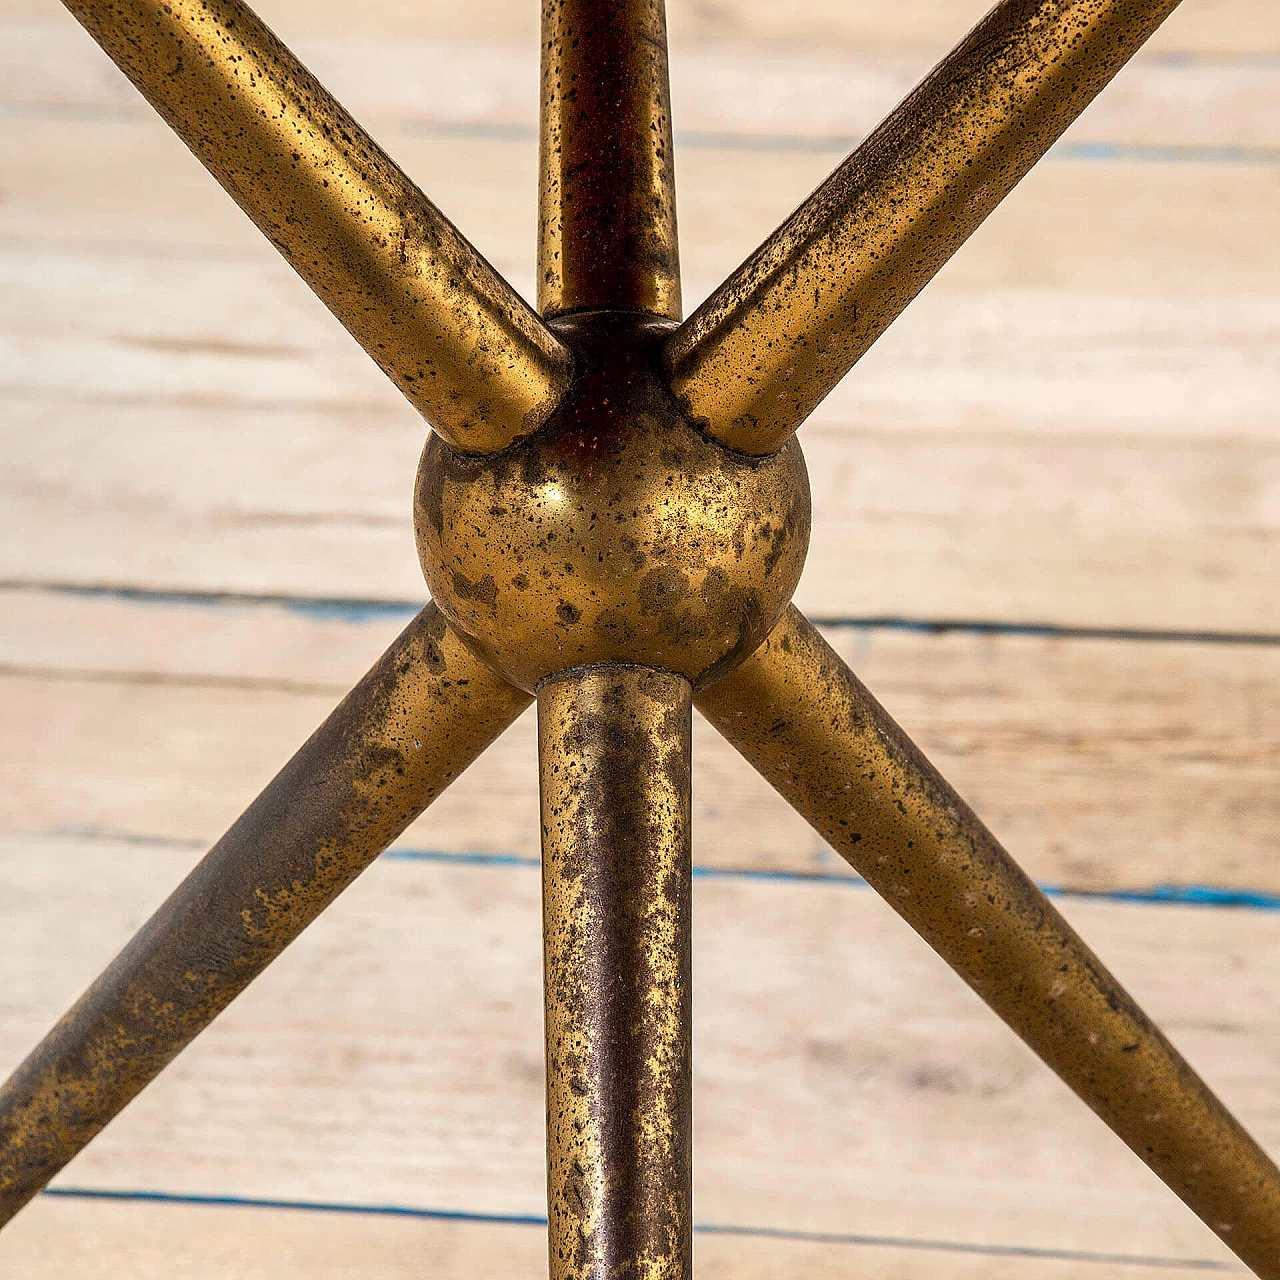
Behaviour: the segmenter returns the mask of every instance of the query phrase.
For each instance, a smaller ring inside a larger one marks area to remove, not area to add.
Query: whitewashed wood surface
[[[1224,1257],[1211,1236],[982,1006],[874,895],[853,885],[700,877],[695,900],[695,1118],[697,1219],[708,1224],[907,1240],[925,1238],[950,1244],[1187,1260]],[[537,869],[391,859],[375,866],[58,1180],[64,1185],[307,1201],[407,1205],[495,1214],[538,1214],[541,1202],[542,1128],[539,896]],[[1069,916],[1264,1141],[1280,1140],[1280,1097],[1272,1078],[1280,1039],[1280,997],[1271,978],[1280,959],[1280,915],[1068,901]],[[181,874],[170,848],[11,836],[1,855],[13,922],[3,937],[6,991],[3,1051],[12,1063],[48,1019],[110,955]]]
[[[814,416],[803,432],[815,495],[814,545],[798,600],[1038,880],[1071,891],[1062,908],[1273,1152],[1280,1134],[1280,895],[1280,9],[1270,0],[1189,0]],[[0,1073],[14,1064],[388,642],[423,597],[408,507],[424,426],[53,0],[0,0],[0,885]],[[0,1274],[28,1279],[541,1275],[542,1229],[501,1220],[542,1210],[535,746],[528,716],[59,1179],[63,1189],[172,1199],[42,1197],[0,1237]],[[698,1276],[1079,1280],[1239,1272],[1226,1253],[703,725],[696,732],[698,1223]],[[684,274],[690,306],[736,265],[980,14],[983,0],[669,2]],[[532,284],[536,3],[271,0],[259,10],[518,288]],[[1162,905],[1162,892],[1255,907]],[[339,1212],[397,1205],[426,1217]]]
[[[1280,894],[1276,833],[1280,826],[1280,646],[914,632],[882,627],[829,627],[828,637],[1030,871],[1045,883],[1086,891],[1143,891],[1155,885],[1197,885]],[[221,833],[407,621],[408,611],[280,604],[136,599],[12,589],[0,592],[0,772],[0,829],[206,846]],[[845,866],[700,719],[695,716],[695,854],[708,867],[836,874]],[[536,744],[532,709],[400,841],[407,848],[537,857]]]

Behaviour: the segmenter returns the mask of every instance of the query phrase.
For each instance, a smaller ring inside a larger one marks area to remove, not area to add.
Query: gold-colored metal
[[[687,324],[681,325],[663,0],[544,0],[539,298],[545,325],[241,3],[231,0],[65,0],[69,7],[436,429],[423,452],[414,508],[420,558],[436,604],[427,608],[0,1091],[0,1222],[9,1218],[187,1044],[538,694],[542,806],[550,1240],[552,1280],[690,1280],[690,698],[721,731],[1263,1280],[1280,1280],[1280,1173],[789,602],[810,536],[809,488],[794,428],[1162,20],[1177,0],[1006,0]]]
[[[538,305],[544,316],[604,308],[644,311],[676,321],[682,316],[664,0],[542,0],[542,73],[539,208]]]
[[[552,412],[569,379],[568,354],[530,308],[248,8],[235,0],[63,0],[70,10],[429,423],[459,449],[493,452],[539,426]]]
[[[542,822],[549,1250],[551,1280],[691,1280],[690,793],[691,685],[683,676],[635,667],[611,666],[570,670],[549,677],[537,689]]]
[[[1264,1280],[1280,1280],[1280,1172],[1038,889],[794,606],[756,653],[697,700],[698,708],[732,744],[1106,1123]]]
[[[530,700],[478,663],[429,604],[0,1089],[0,1224],[8,1220],[250,983],[412,820],[518,716]]]
[[[810,512],[807,476],[797,441],[766,460],[740,459],[706,438],[684,420],[657,376],[656,348],[671,324],[634,314],[580,313],[551,322],[574,352],[580,375],[561,412],[537,434],[490,458],[457,455],[438,439],[428,439],[419,473],[415,513],[420,560],[434,600],[487,664],[524,690],[564,667],[626,661],[681,672],[700,687],[753,651],[781,614],[798,580],[807,550]]]
[[[1179,0],[1002,0],[961,44],[706,302],[671,338],[665,351],[672,387],[694,420],[726,446],[748,454],[767,454],[780,446],[1176,6]]]

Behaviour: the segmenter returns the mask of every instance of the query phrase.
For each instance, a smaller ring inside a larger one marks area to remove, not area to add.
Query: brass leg
[[[665,355],[674,390],[692,417],[720,442],[746,454],[767,454],[780,446],[1170,13],[1179,0],[1002,0],[958,46],[671,338]]]
[[[529,698],[489,673],[463,647],[434,606],[426,608],[0,1089],[0,1224],[13,1216],[265,968],[528,704]]]
[[[549,1244],[551,1280],[688,1280],[691,1275],[690,878],[690,752],[691,686],[683,676],[636,667],[610,666],[569,670],[542,681],[538,693],[543,865]]]
[[[274,958],[529,701],[538,692],[543,829],[550,1252],[552,1280],[689,1280],[690,1255],[689,715],[693,687],[710,719],[1080,1096],[1265,1280],[1280,1280],[1280,1173],[795,609],[783,616],[807,548],[810,502],[795,428],[1175,6],[1178,0],[1005,0],[689,321],[679,327],[680,295],[663,0],[543,0],[543,56],[539,319],[240,0],[65,0],[69,8],[433,426],[418,480],[416,522],[421,560],[435,600],[162,908],[0,1091],[0,1222],[12,1215]]]
[[[1037,888],[794,607],[752,657],[697,699],[700,711],[1022,1038],[1263,1280],[1280,1280],[1280,1172]]]
[[[437,432],[472,453],[497,450],[541,425],[555,408],[569,380],[569,354],[530,308],[241,0],[65,0],[66,6]]]

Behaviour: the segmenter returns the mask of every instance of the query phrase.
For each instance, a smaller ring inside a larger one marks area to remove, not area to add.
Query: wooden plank
[[[1213,289],[1145,293],[1132,278],[1126,290],[1064,285],[1051,262],[1028,264],[1019,285],[1011,263],[995,264],[985,285],[965,249],[947,278],[921,296],[819,409],[804,437],[820,426],[911,427],[975,434],[1054,431],[1061,434],[1235,436],[1269,440],[1278,434],[1274,402],[1280,367],[1273,350],[1280,327],[1280,289],[1266,290],[1280,275],[1280,250],[1258,255],[1255,291],[1235,294],[1231,262],[1201,262]],[[36,244],[22,238],[0,245],[2,384],[10,395],[81,399],[128,395],[132,401],[217,396],[222,404],[399,403],[379,374],[286,266],[274,258],[205,252],[137,253],[128,246]],[[1063,245],[1064,273],[1081,246]]]
[[[1224,1257],[1206,1229],[1084,1110],[869,891],[840,885],[699,879],[695,895],[697,1219],[705,1223],[967,1244],[1192,1259]],[[380,861],[62,1175],[63,1185],[415,1206],[492,1213],[539,1213],[543,1194],[539,892],[537,870]],[[1270,978],[1280,957],[1280,914],[1069,901],[1068,914],[1264,1143],[1280,1141],[1280,999]],[[167,850],[7,838],[3,843],[0,1063],[8,1067],[150,910],[180,873]]]
[[[123,1275],[142,1280],[276,1280],[283,1270],[315,1280],[416,1280],[426,1274],[438,1280],[468,1280],[477,1275],[499,1275],[526,1280],[542,1280],[546,1273],[545,1233],[541,1228],[484,1223],[462,1223],[226,1206],[102,1202],[45,1198],[32,1205],[0,1237],[0,1261],[26,1280],[118,1280]],[[942,1280],[1094,1280],[1099,1270],[1097,1262],[1039,1257],[1006,1257],[907,1247],[855,1245],[703,1235],[695,1241],[698,1280],[776,1280],[801,1276],[814,1280],[907,1280],[927,1276]],[[1115,1280],[1200,1280],[1206,1273],[1203,1267],[1108,1264],[1105,1275]]]
[[[1094,164],[1046,166],[1008,203],[829,400],[806,430],[816,481],[815,553],[799,600],[818,614],[898,615],[1190,630],[1277,631],[1276,601],[1258,588],[1275,564],[1280,386],[1280,238],[1272,234],[1280,167]],[[22,197],[8,201],[0,223],[22,241],[1,252],[0,379],[12,401],[6,577],[402,597],[420,589],[405,531],[407,487],[422,425],[162,128],[104,123],[66,131],[94,161],[95,216],[87,220],[66,173],[67,143],[47,124],[14,142]],[[821,157],[748,157],[768,180],[741,184],[731,176],[741,157],[707,151],[691,182],[684,226],[724,270],[786,208],[777,193],[806,187]],[[416,139],[423,172],[454,175],[453,192],[486,251],[519,280],[524,241],[510,219],[517,152],[531,172],[532,150],[515,143]],[[120,160],[112,135],[146,174],[183,174],[171,199],[141,200],[112,167]],[[98,239],[62,248],[30,240],[86,234]],[[366,448],[354,473],[350,460],[353,421]],[[1111,212],[1105,227],[1088,217],[1088,200]],[[737,204],[709,198],[727,188],[741,193]],[[1069,172],[1089,179],[1078,190],[1061,178]],[[289,409],[268,427],[263,411]],[[1269,212],[1239,219],[1229,208]],[[239,458],[257,460],[256,482]]]
[[[671,78],[677,145],[705,147],[717,133],[739,139],[738,146],[835,146],[869,132],[930,69],[941,46],[917,48],[781,44],[729,45],[686,41],[678,37],[672,49]],[[302,26],[290,42],[295,53],[342,102],[375,132],[450,123],[499,125],[533,132],[537,125],[538,73],[536,43],[522,46],[459,36],[449,41],[425,24],[413,39],[381,40],[352,29],[341,36],[315,34]],[[1067,143],[1276,148],[1280,61],[1259,58],[1199,59],[1141,52],[1067,133]],[[44,22],[0,21],[0,100],[24,115],[106,112],[146,119],[149,109],[90,39],[67,17],[50,13]]]
[[[884,628],[842,627],[826,633],[911,734],[1037,879],[1080,890],[1144,890],[1164,883],[1280,893],[1275,833],[1280,819],[1280,646],[1061,639],[1022,635],[924,634]],[[110,833],[124,841],[176,841],[178,861],[217,837],[404,624],[408,615],[349,613],[276,605],[198,605],[6,590],[1,595],[0,831]],[[845,867],[703,722],[695,717],[695,858],[706,867],[839,873]],[[455,784],[401,842],[402,848],[538,856],[534,723],[531,712]]]
[[[799,601],[821,615],[896,615],[1235,632],[1280,630],[1266,582],[1277,553],[1280,284],[1280,167],[1267,165],[1047,164],[1031,177],[826,404],[806,430],[816,484],[815,549]],[[5,131],[5,162],[17,193],[0,210],[0,233],[14,237],[1,255],[0,382],[13,402],[4,575],[14,578],[405,598],[420,589],[406,530],[406,488],[422,427],[162,126],[141,116],[129,122],[22,121]],[[687,167],[682,212],[693,297],[733,264],[828,167],[827,156],[701,150]],[[533,149],[523,140],[404,137],[406,161],[503,269],[528,289]],[[367,447],[352,474],[352,422]]]
[[[24,1280],[121,1280],[277,1280],[282,1275],[304,1276],[311,1280],[421,1280],[467,1280],[478,1275],[499,1275],[528,1280],[543,1280],[546,1274],[545,1231],[530,1227],[446,1222],[240,1207],[82,1201],[45,1197],[34,1202],[0,1234],[0,1266]]]
[[[1100,381],[1010,379],[1010,413],[1028,406],[1027,430],[1001,430],[1002,409],[974,371],[959,372],[960,395],[940,410],[936,428],[918,422],[945,394],[945,375],[932,380],[909,351],[898,385],[915,391],[916,404],[905,404],[851,390],[831,411],[850,406],[852,421],[815,420],[804,436],[815,500],[810,560],[796,599],[821,617],[898,617],[1239,633],[1280,632],[1280,599],[1263,589],[1274,575],[1280,531],[1280,436],[1260,417],[1253,437],[1206,412],[1203,437],[1174,422],[1162,441],[1144,433],[1161,425],[1149,405],[1133,403],[1133,418],[1055,432],[1051,419],[1095,392]],[[229,349],[214,335],[178,331],[172,351],[156,351],[149,336],[75,343],[80,386],[70,385],[72,337],[17,342],[7,368],[29,388],[9,388],[0,526],[0,579],[403,600],[423,594],[411,525],[411,486],[425,430],[360,352],[318,347],[283,353],[252,344],[251,328]],[[1182,385],[1189,389],[1211,372],[1188,363]],[[986,419],[986,430],[960,426],[966,406]],[[1102,336],[1080,364],[1106,365]],[[1112,387],[1123,385],[1125,353],[1117,350]]]
[[[1117,159],[1047,159],[1031,173],[941,274],[937,286],[970,290],[1006,287],[1070,289],[1079,293],[1215,295],[1233,290],[1256,298],[1276,295],[1280,273],[1275,210],[1280,187],[1280,166],[1265,159],[1185,162],[1157,150],[1150,158],[1126,158],[1122,149]],[[265,264],[275,256],[251,225],[158,119],[141,116],[116,119],[13,118],[0,131],[0,155],[8,173],[6,201],[0,207],[0,236],[91,245],[101,254],[109,245],[171,258],[175,246],[228,248]],[[690,307],[747,255],[835,167],[841,152],[707,146],[678,148],[682,254]],[[536,146],[533,138],[450,133],[390,120],[380,133],[394,157],[502,271],[527,290],[533,259]]]
[[[955,43],[986,11],[985,0],[905,0],[893,5],[837,0],[810,0],[784,9],[765,0],[737,0],[730,5],[672,3],[670,17],[673,43],[735,44],[752,48],[779,44],[845,48],[920,46],[941,52]],[[384,0],[362,7],[357,16],[343,0],[259,0],[256,9],[287,40],[307,31],[401,40],[431,34],[436,38],[485,39],[535,49],[538,40],[537,9],[519,0],[478,0],[462,7],[444,0]],[[1185,4],[1160,29],[1148,46],[1157,50],[1215,54],[1280,50],[1280,17],[1270,0],[1202,0]],[[4,0],[0,15],[11,20],[47,19],[50,9],[42,0]]]

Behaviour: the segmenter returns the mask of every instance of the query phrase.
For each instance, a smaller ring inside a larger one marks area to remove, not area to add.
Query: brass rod
[[[487,453],[540,426],[557,405],[569,379],[569,354],[530,308],[252,12],[237,0],[64,0],[68,8],[422,415],[452,446]]]
[[[608,666],[573,669],[548,677],[537,688],[542,818],[549,1248],[551,1280],[691,1280],[690,819],[691,685],[683,676],[639,667]]]
[[[487,671],[467,651],[431,604],[414,621],[0,1089],[0,1224],[13,1216],[265,968],[531,701]]]
[[[794,606],[752,657],[697,698],[699,710],[1010,1026],[1262,1280],[1280,1280],[1280,1172],[1043,895]]]
[[[664,0],[543,0],[538,273],[538,306],[545,316],[590,309],[637,309],[679,321],[681,304]]]
[[[1178,0],[1002,0],[972,32],[717,291],[671,336],[664,356],[673,388],[695,421],[723,444],[747,454],[769,454],[781,445],[1177,5]]]

